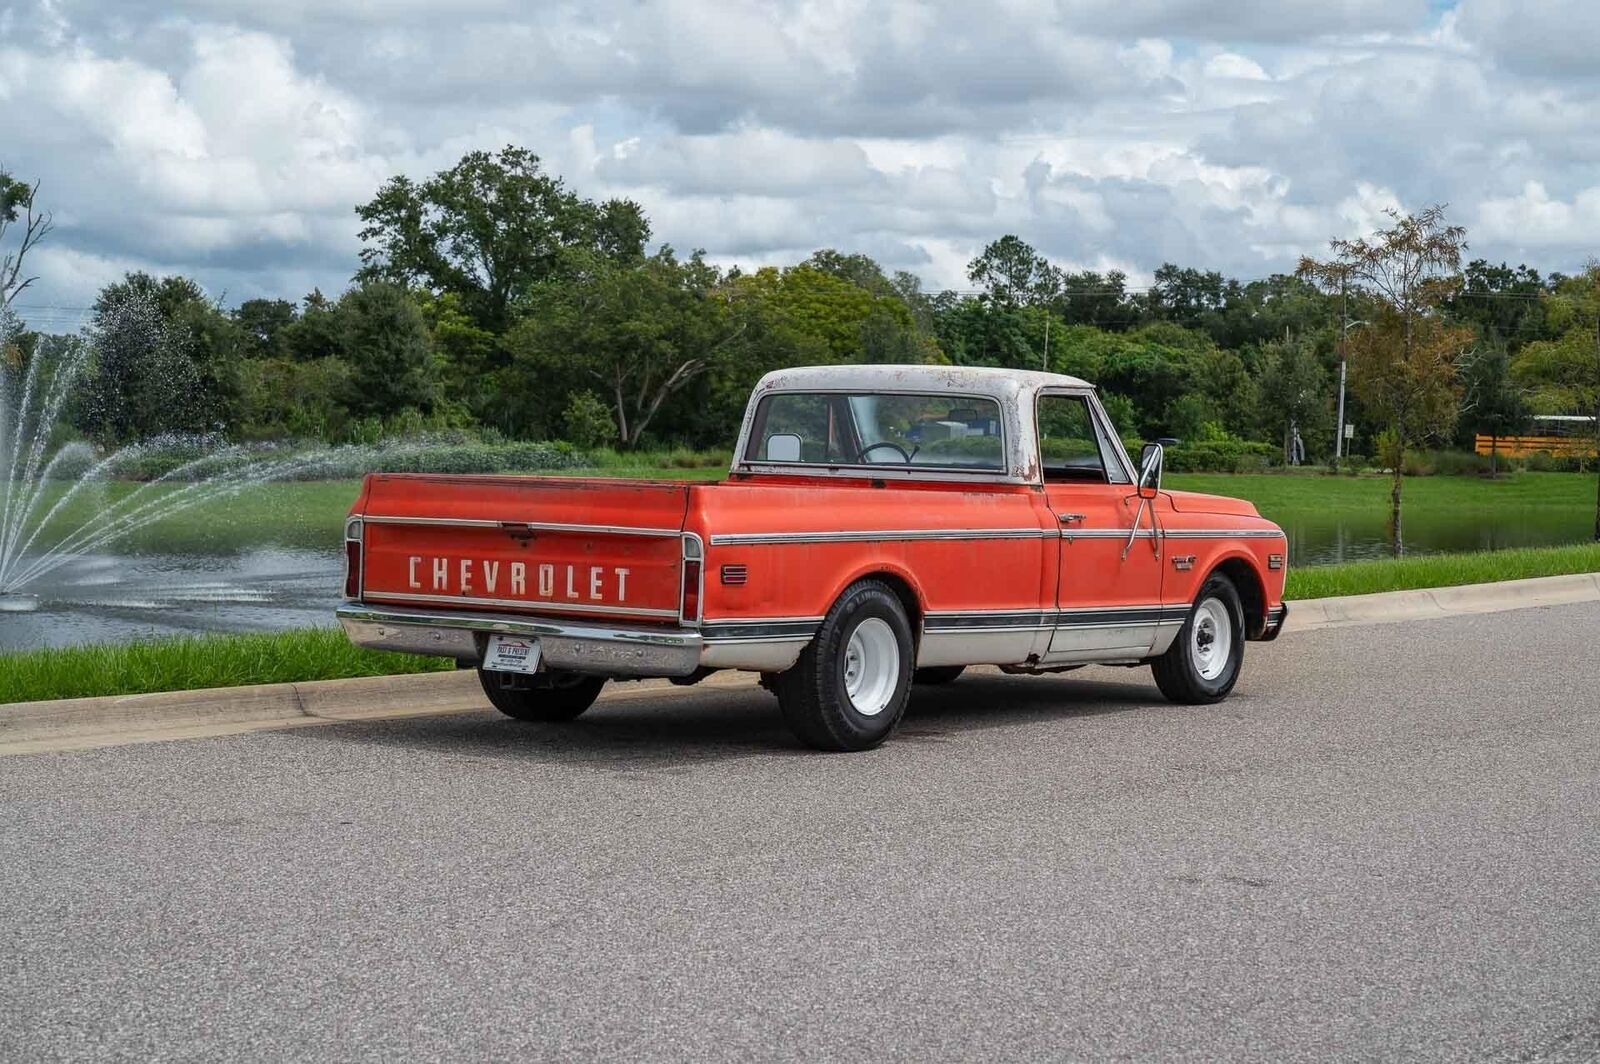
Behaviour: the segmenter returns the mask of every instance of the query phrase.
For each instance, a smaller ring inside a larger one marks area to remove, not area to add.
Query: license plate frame
[[[528,675],[538,672],[542,657],[542,650],[538,638],[501,634],[491,634],[488,638],[482,666],[486,671]]]

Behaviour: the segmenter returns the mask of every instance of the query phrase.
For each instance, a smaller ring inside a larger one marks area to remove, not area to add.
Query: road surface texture
[[[1038,679],[981,675],[916,694],[911,715],[890,745],[865,755],[813,755],[790,741],[767,694],[753,690],[696,691],[599,707],[573,726],[520,725],[486,712],[0,759],[0,1059],[883,1059],[1586,1060],[1600,1052],[1600,605],[1310,633],[1250,647],[1246,675],[1232,701],[1204,709],[1164,704],[1144,671],[1095,670]]]

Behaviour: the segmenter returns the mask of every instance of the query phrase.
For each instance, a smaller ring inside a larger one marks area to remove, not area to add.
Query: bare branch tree
[[[0,256],[0,309],[9,308],[18,295],[32,285],[37,278],[33,276],[24,276],[23,271],[28,254],[53,228],[52,214],[35,209],[39,182],[30,185],[16,180],[0,169],[0,247],[4,246],[9,231],[20,224],[20,241],[14,250]]]

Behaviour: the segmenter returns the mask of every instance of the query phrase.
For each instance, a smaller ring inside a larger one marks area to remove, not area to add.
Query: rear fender
[[[846,578],[836,586],[829,602],[829,608],[841,597],[848,588],[860,580],[872,578],[881,579],[891,587],[901,599],[911,625],[914,647],[921,644],[922,621],[927,609],[927,601],[922,586],[910,569],[896,560],[885,558],[865,559],[847,573]]]

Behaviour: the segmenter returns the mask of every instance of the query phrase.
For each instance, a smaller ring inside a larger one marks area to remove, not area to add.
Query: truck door
[[[1148,508],[1140,518],[1139,501],[1127,466],[1095,404],[1087,394],[1041,393],[1036,412],[1045,496],[1061,530],[1056,621],[1046,660],[1064,662],[1140,658],[1151,652],[1162,617],[1161,592],[1162,569],[1157,556],[1158,543]]]

